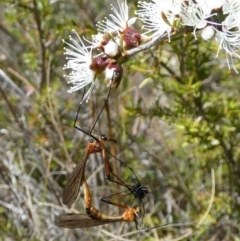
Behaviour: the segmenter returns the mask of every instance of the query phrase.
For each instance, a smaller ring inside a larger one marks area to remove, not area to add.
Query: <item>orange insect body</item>
[[[87,215],[81,214],[62,214],[58,216],[57,215],[56,222],[55,222],[57,226],[64,228],[74,229],[77,228],[87,228],[106,224],[124,221],[134,221],[138,218],[139,207],[135,208],[125,207],[125,210],[123,214],[118,216],[113,216],[107,215],[98,210],[92,205],[91,200],[91,194],[87,183],[84,176],[83,175],[82,182],[83,180],[84,193],[84,197],[86,208]],[[118,206],[122,207],[124,206],[120,205]]]
[[[86,206],[86,212],[89,217],[93,219],[108,220],[113,220],[118,221],[116,220],[123,221],[134,221],[136,218],[139,211],[139,207],[136,208],[136,209],[121,205],[114,204],[117,206],[126,208],[125,209],[125,211],[122,215],[118,216],[112,216],[104,214],[98,210],[92,205],[91,200],[91,194],[87,183],[85,179],[83,181],[84,194],[84,198]]]
[[[85,152],[81,160],[74,169],[68,180],[66,185],[63,191],[62,198],[63,204],[67,205],[69,208],[75,201],[79,193],[80,187],[82,185],[85,168],[87,160],[90,154],[95,153],[100,153],[104,151],[105,150],[104,145],[104,140],[108,140],[104,135],[103,137],[99,137],[99,141],[93,140],[88,142]],[[106,170],[110,168],[109,163],[105,162],[105,166]]]

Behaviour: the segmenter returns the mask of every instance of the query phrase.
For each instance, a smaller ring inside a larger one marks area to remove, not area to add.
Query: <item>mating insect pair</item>
[[[111,88],[109,88],[108,94],[105,103],[100,112],[93,126],[89,132],[87,132],[76,125],[79,113],[81,108],[81,104],[80,104],[74,125],[75,128],[92,137],[92,139],[88,142],[83,156],[81,160],[75,168],[70,176],[64,189],[62,198],[65,205],[70,206],[75,202],[79,193],[80,187],[83,183],[84,188],[86,208],[86,211],[89,217],[95,220],[88,225],[89,221],[86,222],[86,227],[99,225],[114,221],[135,221],[138,223],[143,217],[145,212],[143,203],[143,199],[148,192],[148,189],[140,184],[132,168],[131,168],[119,159],[115,157],[124,167],[129,169],[133,174],[135,178],[137,183],[133,185],[130,185],[124,182],[119,176],[112,172],[108,155],[111,155],[109,151],[105,148],[104,141],[115,141],[104,136],[97,138],[91,134],[104,108],[107,103],[110,93]],[[90,193],[88,186],[85,179],[85,168],[88,157],[94,153],[101,153],[102,159],[104,160],[105,170],[105,175],[106,179],[119,185],[125,187],[128,191],[128,193],[125,192],[114,194],[110,196],[102,198],[101,201],[120,207],[125,209],[125,212],[120,216],[112,216],[106,215],[94,208],[91,202]],[[72,214],[72,215],[67,214],[63,214],[58,217],[57,225],[63,227],[69,227],[72,226],[73,229],[76,225],[74,221],[79,218],[85,218],[85,216]],[[117,199],[119,200],[130,194],[133,195],[135,199],[139,200],[140,207],[134,209],[124,204],[112,200]],[[84,227],[83,222],[77,227]],[[98,224],[96,220],[101,221]]]
[[[80,214],[63,214],[59,216],[58,217],[56,223],[59,227],[70,228],[74,229],[75,228],[85,228],[102,225],[105,224],[118,222],[123,221],[136,221],[137,216],[138,218],[139,207],[136,208],[136,209],[125,206],[119,204],[116,206],[122,206],[125,210],[125,212],[121,215],[117,216],[113,216],[107,215],[98,210],[92,205],[91,198],[91,194],[87,183],[85,179],[83,177],[84,196],[86,207],[86,211],[87,215],[92,219],[87,218],[86,215]]]
[[[120,177],[113,173],[111,169],[109,160],[108,155],[109,154],[104,144],[105,141],[113,141],[103,136],[96,140],[92,140],[88,142],[85,152],[82,159],[75,168],[72,174],[71,174],[63,191],[63,203],[68,206],[71,206],[76,200],[79,193],[80,187],[83,183],[84,189],[85,200],[86,206],[86,211],[89,217],[96,220],[102,220],[98,225],[103,224],[106,222],[115,221],[134,221],[138,222],[143,218],[139,216],[141,207],[142,217],[144,214],[144,210],[143,199],[148,192],[148,189],[144,186],[141,185],[132,169],[120,160],[118,159],[124,166],[130,169],[133,173],[138,183],[134,185],[129,185],[122,181]],[[87,183],[85,179],[85,168],[88,157],[94,153],[100,153],[104,161],[105,169],[106,179],[119,185],[123,186],[128,189],[128,193],[125,192],[114,194],[110,196],[102,198],[101,201],[117,206],[126,210],[121,216],[112,216],[106,215],[95,209],[92,205],[90,192]],[[118,200],[130,194],[133,194],[134,198],[139,200],[140,206],[135,209],[127,206],[127,205],[112,201],[116,198]],[[60,216],[60,220],[64,219],[69,216],[64,215]],[[95,220],[92,224],[94,226],[96,222]],[[113,175],[114,179],[111,178],[111,174]],[[65,225],[60,223],[59,226]],[[81,223],[80,228],[83,224]]]

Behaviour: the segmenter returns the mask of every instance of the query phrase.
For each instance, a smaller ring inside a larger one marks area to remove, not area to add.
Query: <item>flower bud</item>
[[[94,57],[94,59],[93,57],[90,65],[90,69],[96,72],[97,73],[102,73],[104,71],[106,67],[109,63],[110,59],[107,57]]]
[[[104,53],[110,57],[112,58],[117,57],[121,54],[121,52],[120,48],[118,44],[112,40],[110,40],[107,44],[103,46]]]
[[[98,33],[97,35],[92,35],[93,44],[93,48],[100,48],[105,45],[109,42],[109,39],[107,35],[105,34]]]
[[[109,63],[106,68],[105,71],[105,77],[108,83],[107,85],[108,87],[110,86],[112,87],[113,85],[116,89],[118,87],[121,81],[123,73],[123,70],[122,65],[116,62],[114,63]]]
[[[207,26],[206,27],[202,29],[201,33],[201,37],[206,41],[210,40],[211,39],[215,36],[215,31],[213,27],[214,26],[209,25]]]
[[[128,50],[136,47],[141,44],[141,34],[136,30],[132,28],[127,27],[126,29],[119,33],[122,35],[123,45],[124,49]]]

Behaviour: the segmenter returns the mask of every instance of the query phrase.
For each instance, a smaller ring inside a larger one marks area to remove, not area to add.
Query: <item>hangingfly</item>
[[[91,198],[91,194],[87,183],[83,174],[82,181],[84,189],[84,198],[86,207],[85,207],[87,215],[85,214],[62,214],[58,216],[57,217],[55,223],[58,226],[64,228],[68,228],[72,229],[77,228],[87,228],[106,224],[118,222],[126,222],[135,221],[138,217],[139,208],[131,208],[124,205],[118,204],[113,204],[119,207],[124,208],[125,210],[122,215],[117,216],[113,216],[105,214],[98,210],[92,205]]]
[[[82,185],[84,173],[87,160],[90,154],[97,153],[105,152],[104,143],[104,141],[113,141],[105,136],[101,136],[97,141],[93,140],[89,141],[86,148],[83,156],[81,160],[74,169],[67,181],[67,183],[63,191],[62,198],[63,204],[64,204],[70,207],[75,201],[77,198],[80,189],[81,183]],[[108,176],[110,171],[109,161],[110,160],[106,159],[105,164],[106,175]]]
[[[143,204],[142,200],[148,192],[147,188],[141,185],[136,176],[132,168],[127,165],[119,159],[115,157],[118,161],[131,170],[137,181],[137,185],[129,185],[124,182],[120,177],[113,173],[110,166],[110,162],[107,153],[111,154],[107,150],[104,145],[104,141],[114,141],[109,139],[105,136],[101,136],[98,141],[94,140],[89,141],[86,148],[83,156],[81,160],[74,169],[67,181],[67,183],[63,191],[62,198],[64,204],[70,207],[76,200],[80,190],[80,186],[82,185],[83,181],[84,173],[87,160],[90,154],[97,153],[101,153],[105,166],[105,175],[106,179],[110,181],[118,184],[127,188],[130,192],[130,194],[133,194],[136,199],[138,199],[141,204]],[[116,179],[111,179],[111,173],[115,178]],[[107,202],[106,198],[103,198],[102,201]]]
[[[107,215],[98,210],[92,205],[91,198],[91,194],[87,183],[84,177],[83,183],[84,193],[84,197],[86,208],[86,212],[89,217],[93,219],[101,220],[105,220],[124,221],[134,221],[137,217],[138,216],[137,213],[139,212],[139,208],[138,207],[134,209],[129,207],[128,206],[117,203],[110,203],[121,208],[123,208],[126,210],[125,211],[122,215],[116,216]]]

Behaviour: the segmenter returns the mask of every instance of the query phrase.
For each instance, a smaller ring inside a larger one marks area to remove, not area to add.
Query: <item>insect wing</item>
[[[88,228],[96,226],[98,226],[106,224],[118,222],[123,222],[120,220],[101,220],[93,219],[89,218],[86,214],[62,214],[58,216],[57,215],[55,222],[55,224],[59,227],[72,229],[81,228]]]
[[[89,155],[88,148],[85,152],[83,157],[76,167],[74,169],[68,180],[66,185],[63,191],[62,200],[64,205],[71,206],[77,198],[83,179],[86,162]]]

